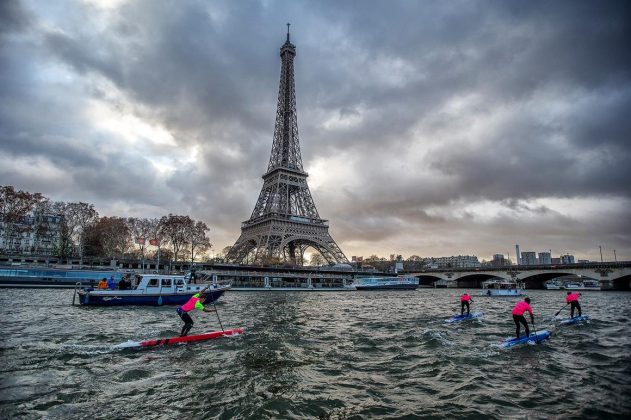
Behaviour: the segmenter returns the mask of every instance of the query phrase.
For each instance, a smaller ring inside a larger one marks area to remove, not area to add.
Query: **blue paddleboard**
[[[528,341],[532,341],[538,343],[550,337],[550,331],[543,329],[545,330],[539,330],[536,334],[532,333],[528,337],[524,336],[517,338],[508,339],[503,342],[499,347],[505,348],[512,347],[516,345],[527,343]]]
[[[450,318],[445,320],[446,323],[451,323],[463,321],[477,318],[482,317],[483,314],[479,312],[473,312],[475,313],[471,313],[468,315],[456,315]]]
[[[560,324],[572,324],[583,321],[586,321],[590,318],[586,315],[584,316],[578,316],[571,318],[564,319],[560,321]]]

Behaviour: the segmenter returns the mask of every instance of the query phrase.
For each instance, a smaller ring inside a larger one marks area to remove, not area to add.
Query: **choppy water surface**
[[[484,319],[449,325],[442,321],[459,311],[458,297],[462,290],[420,289],[416,291],[368,292],[228,292],[217,306],[225,328],[246,327],[245,335],[195,344],[145,350],[114,350],[111,346],[127,341],[177,335],[182,324],[172,307],[85,308],[71,305],[72,290],[32,290],[0,289],[2,336],[0,346],[0,417],[46,418],[294,418],[507,417],[548,418],[552,417],[623,418],[631,413],[631,328],[628,320],[631,292],[584,292],[581,303],[590,323],[560,327],[551,317],[563,306],[563,291],[531,291],[537,328],[549,328],[554,335],[546,343],[502,350],[495,346],[515,332],[510,312],[517,298],[474,297],[472,310],[484,312]],[[214,313],[196,313],[193,334],[220,329]]]

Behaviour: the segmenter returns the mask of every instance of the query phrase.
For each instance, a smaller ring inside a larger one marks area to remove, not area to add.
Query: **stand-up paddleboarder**
[[[211,308],[207,308],[201,303],[205,298],[206,292],[207,291],[203,290],[198,293],[193,295],[185,304],[177,308],[176,311],[182,320],[185,324],[182,328],[180,336],[186,336],[193,326],[194,322],[188,313],[189,312],[195,309],[200,310],[204,312],[213,312],[216,310]]]

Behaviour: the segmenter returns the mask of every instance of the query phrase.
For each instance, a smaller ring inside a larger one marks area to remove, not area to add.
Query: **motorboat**
[[[112,306],[131,305],[147,305],[151,306],[172,305],[182,305],[195,294],[205,289],[206,295],[203,304],[212,303],[221,297],[225,292],[231,288],[231,284],[219,284],[215,283],[201,284],[190,284],[187,276],[149,274],[140,274],[135,277],[133,284],[122,289],[99,289],[92,287],[84,287],[78,282],[73,299],[73,304],[78,295],[80,305]]]
[[[510,280],[495,278],[486,281],[482,283],[482,288],[481,295],[490,297],[497,296],[522,296],[522,291],[526,286],[521,282]]]

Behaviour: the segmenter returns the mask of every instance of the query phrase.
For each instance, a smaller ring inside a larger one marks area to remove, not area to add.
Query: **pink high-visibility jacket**
[[[524,301],[519,301],[515,306],[512,312],[513,315],[523,315],[526,311],[533,315],[532,309],[530,305],[526,302]]]
[[[580,294],[574,293],[573,293],[566,296],[566,303],[569,303],[573,301],[578,301],[579,295]]]
[[[204,306],[202,305],[200,301],[203,300],[199,297],[200,295],[198,294],[194,294],[183,306],[182,304],[181,308],[184,312],[188,312],[194,309],[204,310]]]

